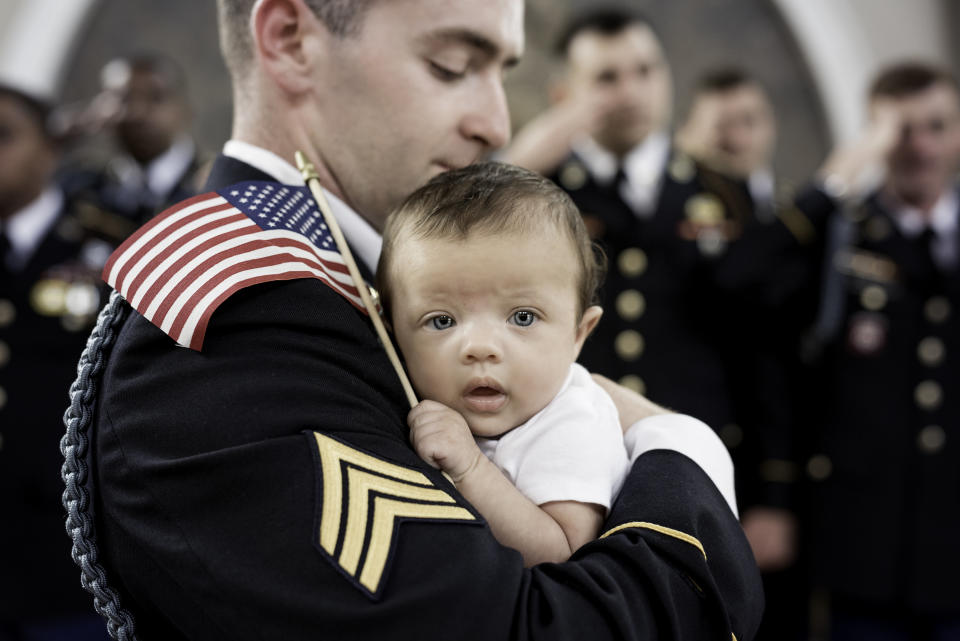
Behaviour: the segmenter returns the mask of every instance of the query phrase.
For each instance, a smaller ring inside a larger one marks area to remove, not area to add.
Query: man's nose
[[[502,82],[499,76],[491,75],[482,79],[484,85],[482,93],[469,107],[469,111],[463,117],[461,123],[461,132],[464,137],[481,142],[487,150],[497,149],[505,145],[510,137],[510,117]]]

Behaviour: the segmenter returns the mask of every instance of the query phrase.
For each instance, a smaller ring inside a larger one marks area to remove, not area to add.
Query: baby
[[[412,443],[423,460],[449,474],[459,490],[485,517],[498,541],[521,551],[526,565],[567,559],[577,548],[594,538],[629,466],[614,402],[574,360],[603,311],[593,303],[603,270],[574,203],[551,182],[529,171],[499,163],[484,163],[440,175],[412,195],[387,221],[378,277],[381,299],[417,392],[424,399],[408,416]]]

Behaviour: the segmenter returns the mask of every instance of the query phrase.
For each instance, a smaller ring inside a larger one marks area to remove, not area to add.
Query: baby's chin
[[[519,418],[513,416],[494,414],[496,415],[483,415],[469,414],[465,416],[468,425],[474,436],[482,438],[493,439],[500,437],[526,422],[531,417]]]

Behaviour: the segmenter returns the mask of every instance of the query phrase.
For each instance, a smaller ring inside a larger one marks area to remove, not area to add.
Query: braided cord
[[[89,441],[88,435],[94,412],[98,384],[111,347],[129,307],[117,292],[113,292],[106,306],[101,311],[78,364],[78,376],[69,389],[70,405],[64,416],[66,431],[60,442],[60,449],[64,459],[61,475],[65,485],[62,502],[67,512],[66,530],[72,541],[71,559],[81,568],[81,585],[94,596],[94,609],[106,620],[108,632],[115,641],[136,641],[133,617],[121,604],[119,595],[108,583],[105,567],[100,563],[89,494],[85,485],[89,473],[86,458]]]

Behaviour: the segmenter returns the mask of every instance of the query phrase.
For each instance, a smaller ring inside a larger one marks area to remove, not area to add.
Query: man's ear
[[[583,314],[577,329],[575,341],[575,358],[579,356],[580,351],[586,339],[596,326],[602,315],[603,311],[601,307],[595,305],[586,309]]]
[[[294,94],[300,94],[310,89],[314,83],[311,39],[319,37],[323,38],[329,35],[303,0],[261,0],[255,4],[251,20],[251,27],[255,50],[262,62],[262,67],[277,83],[282,89]]]

